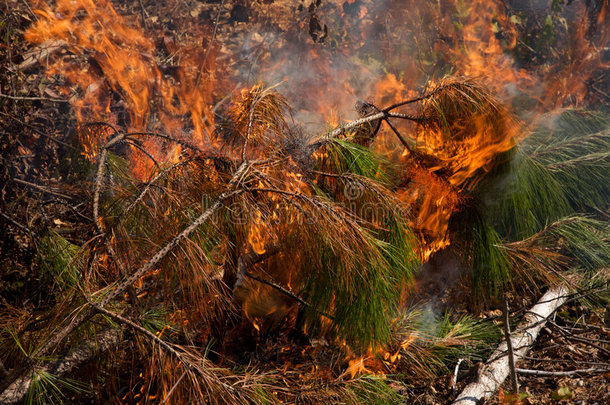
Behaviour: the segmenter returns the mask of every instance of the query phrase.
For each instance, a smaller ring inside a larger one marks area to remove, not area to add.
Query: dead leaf
[[[556,400],[571,399],[574,395],[572,391],[571,391],[569,387],[562,387],[555,391],[551,394],[552,398]]]

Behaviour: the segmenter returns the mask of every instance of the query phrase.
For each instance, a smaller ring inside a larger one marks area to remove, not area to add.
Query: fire
[[[372,374],[371,370],[367,369],[364,362],[366,358],[362,357],[356,358],[358,359],[349,360],[349,364],[347,368],[345,373],[349,375],[351,379],[359,375],[366,374]]]
[[[577,27],[568,63],[547,65],[537,70],[518,66],[511,54],[518,45],[518,21],[499,0],[424,2],[390,0],[333,1],[325,7],[325,18],[336,23],[329,34],[311,38],[305,30],[317,10],[302,10],[297,24],[287,23],[287,15],[280,15],[277,24],[289,34],[270,50],[262,49],[259,66],[248,66],[248,73],[266,79],[288,97],[288,102],[262,85],[246,86],[239,64],[219,66],[216,59],[218,49],[210,43],[203,49],[193,40],[176,43],[154,29],[143,30],[135,18],[121,16],[108,0],[57,0],[52,7],[42,2],[36,12],[38,19],[25,35],[32,44],[56,46],[48,59],[47,76],[64,76],[63,95],[69,99],[79,122],[105,121],[121,131],[138,132],[158,131],[212,150],[222,144],[215,134],[215,103],[224,90],[224,72],[235,81],[236,93],[228,115],[242,118],[234,124],[245,159],[270,158],[268,146],[283,141],[290,124],[283,114],[284,107],[295,104],[294,118],[305,125],[325,123],[333,127],[356,116],[353,106],[357,99],[370,99],[378,108],[426,93],[427,97],[409,107],[408,113],[422,120],[415,123],[396,122],[396,126],[413,144],[411,151],[403,148],[390,130],[381,131],[372,147],[389,156],[400,156],[402,182],[396,196],[415,210],[410,224],[422,242],[421,260],[450,245],[449,227],[452,216],[460,210],[468,192],[473,191],[502,155],[513,148],[521,127],[505,106],[512,92],[524,92],[544,106],[582,105],[591,89],[587,82],[595,71],[610,67],[605,57],[608,41],[608,6],[605,2],[598,18],[599,34],[591,40],[585,17]],[[305,220],[298,210],[283,212],[285,195],[265,194],[270,212],[254,211],[239,242],[260,256],[291,232],[290,226]],[[257,332],[265,331],[265,319],[284,316],[295,302],[275,297],[271,288],[254,286],[243,300],[243,310]],[[270,173],[268,168],[261,169],[261,178],[281,179],[284,194],[313,194],[294,161],[288,158],[282,174]],[[79,131],[85,154],[94,161],[99,148],[114,132],[109,126],[104,131]],[[178,145],[167,148],[148,138],[142,138],[142,146],[154,157],[174,163],[179,160],[183,149]],[[298,292],[300,281],[295,267],[278,269],[268,266],[264,275]],[[128,146],[133,173],[142,180],[155,168],[135,145]],[[374,372],[367,356],[351,359],[344,375],[354,376]],[[176,69],[163,68],[161,47],[176,59]],[[271,112],[266,122],[256,115],[259,107]],[[412,334],[400,346],[407,351],[416,338]],[[387,352],[384,358],[394,364],[401,354]],[[325,152],[314,151],[313,158],[329,158]],[[248,37],[259,42],[265,48],[263,35]],[[461,80],[437,79],[450,73]],[[186,324],[186,315],[175,314],[176,320]],[[256,187],[269,188],[275,185],[260,181]],[[203,32],[195,31],[191,37],[200,41]],[[98,258],[105,267],[108,257]],[[284,230],[274,225],[284,222]]]
[[[423,247],[421,258],[426,261],[431,254],[449,245],[448,229],[452,215],[459,210],[464,198],[463,193],[473,189],[487,172],[494,167],[502,154],[513,148],[520,127],[511,117],[510,113],[482,88],[471,82],[456,82],[449,78],[436,83],[431,83],[425,92],[431,96],[422,100],[418,115],[425,120],[419,125],[411,152],[407,149],[402,156],[407,184],[406,188],[399,192],[399,197],[410,206],[415,208],[417,213],[411,227],[419,232]]]
[[[180,137],[184,128],[191,127],[189,138],[201,145],[209,145],[215,142],[213,133],[214,117],[212,110],[212,90],[215,84],[214,59],[213,52],[202,53],[195,44],[188,44],[172,49],[181,60],[181,66],[174,75],[164,75],[159,65],[155,42],[138,24],[119,15],[109,1],[77,0],[58,0],[53,8],[43,2],[36,12],[38,20],[26,33],[26,39],[35,44],[60,44],[67,53],[51,55],[46,73],[50,76],[61,75],[67,80],[62,92],[68,97],[80,122],[104,121],[129,131],[152,131],[162,128],[163,132]],[[154,141],[144,141],[146,149],[158,158],[169,158],[175,160],[179,150],[162,152]],[[150,161],[145,160],[133,149],[131,162],[136,170],[142,175],[149,171]],[[87,139],[83,146],[87,157],[94,159],[99,145],[105,139]],[[118,104],[124,112],[111,109],[111,102],[118,97],[122,101]]]
[[[494,100],[493,96],[475,84],[462,85],[451,80],[444,80],[437,84],[432,83],[427,92],[432,93],[440,90],[439,94],[423,101],[422,106],[422,116],[430,121],[422,125],[418,137],[425,152],[439,159],[439,165],[429,169],[433,172],[443,169],[449,172],[448,182],[453,186],[462,189],[475,186],[480,178],[476,173],[488,171],[493,161],[499,154],[512,148],[519,129],[508,111]]]
[[[544,72],[544,79],[549,85],[545,89],[542,99],[550,108],[558,108],[568,106],[582,107],[586,96],[592,96],[596,101],[600,96],[609,97],[596,86],[592,84],[594,75],[598,71],[607,71],[610,67],[610,62],[606,56],[610,39],[609,19],[610,5],[606,2],[602,2],[602,8],[595,23],[599,29],[595,38],[590,38],[590,30],[592,22],[587,19],[584,10],[580,10],[581,15],[579,23],[574,28],[573,42],[569,49],[569,57],[566,65],[555,65],[547,67]]]
[[[456,58],[456,65],[459,74],[469,77],[481,77],[486,85],[497,91],[503,91],[505,85],[510,84],[520,86],[520,82],[529,78],[527,74],[517,69],[511,57],[506,52],[515,48],[517,39],[517,32],[515,24],[508,16],[504,5],[498,1],[477,0],[472,2],[455,2],[458,23],[451,26],[454,31],[446,32],[454,38],[460,38],[459,45],[450,50],[452,56]]]
[[[256,253],[260,255],[264,254],[266,251],[265,245],[268,239],[267,234],[269,234],[269,230],[267,228],[264,224],[263,218],[259,210],[255,213],[257,217],[253,219],[248,232],[248,241],[252,250]]]
[[[423,248],[420,256],[423,261],[427,260],[431,254],[449,245],[450,243],[447,232],[451,216],[458,208],[461,200],[458,192],[437,176],[422,168],[412,167],[407,175],[410,180],[408,187],[398,193],[398,197],[409,205],[416,207],[417,216],[412,220],[411,227],[418,231]]]

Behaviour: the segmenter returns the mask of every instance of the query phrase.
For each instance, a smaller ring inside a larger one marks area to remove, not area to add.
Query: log
[[[562,286],[550,288],[526,314],[522,323],[512,334],[510,338],[514,351],[515,363],[528,353],[547,320],[559,307],[565,303],[568,297],[568,290]],[[479,370],[476,381],[468,384],[452,404],[457,405],[463,405],[478,404],[481,400],[490,398],[499,388],[509,374],[508,344],[505,339],[493,353],[488,361]]]

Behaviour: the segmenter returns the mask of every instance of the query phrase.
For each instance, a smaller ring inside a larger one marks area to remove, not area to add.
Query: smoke
[[[357,0],[353,1],[324,1],[303,3],[288,9],[276,8],[272,14],[279,20],[272,24],[260,22],[261,30],[254,32],[241,32],[237,27],[231,40],[241,44],[234,75],[237,83],[247,86],[260,82],[275,86],[286,97],[293,110],[295,120],[310,132],[318,132],[325,129],[328,123],[335,125],[341,120],[351,120],[358,117],[354,107],[357,100],[372,100],[375,94],[375,83],[384,76],[383,65],[383,56],[380,49],[367,43],[379,36],[380,27],[371,19],[387,10],[387,1],[376,2]],[[282,11],[290,11],[290,15],[283,15]],[[268,30],[274,24],[276,29]]]

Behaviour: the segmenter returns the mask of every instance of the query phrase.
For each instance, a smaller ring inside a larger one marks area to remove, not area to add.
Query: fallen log
[[[559,307],[565,303],[568,297],[568,289],[562,286],[552,288],[541,297],[537,304],[526,313],[523,322],[511,335],[510,340],[514,349],[515,363],[528,353],[547,320]],[[507,341],[505,339],[493,353],[488,361],[479,369],[476,381],[468,384],[452,404],[456,405],[477,404],[482,400],[492,396],[506,379],[510,372]]]

